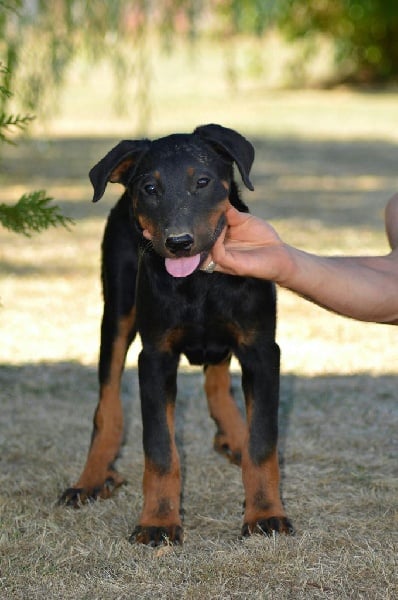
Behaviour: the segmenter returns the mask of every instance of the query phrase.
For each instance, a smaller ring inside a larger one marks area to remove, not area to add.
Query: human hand
[[[211,260],[217,264],[214,270],[229,274],[262,278],[276,281],[283,277],[283,265],[286,258],[285,246],[275,230],[265,221],[247,213],[242,213],[231,207],[226,212],[227,227],[216,242],[211,252]]]

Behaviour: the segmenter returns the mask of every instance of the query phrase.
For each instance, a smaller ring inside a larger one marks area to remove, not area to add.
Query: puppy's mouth
[[[226,223],[226,219],[224,214],[222,214],[219,219],[216,227],[212,236],[210,247],[199,253],[189,256],[170,258],[165,258],[165,267],[167,272],[172,276],[178,278],[183,278],[189,276],[197,270],[206,259],[211,248],[221,233]]]

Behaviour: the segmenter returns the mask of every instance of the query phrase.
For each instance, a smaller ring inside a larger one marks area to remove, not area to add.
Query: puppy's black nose
[[[170,235],[166,240],[165,244],[168,249],[174,254],[183,251],[189,251],[194,243],[194,239],[191,235],[187,233],[176,235]]]

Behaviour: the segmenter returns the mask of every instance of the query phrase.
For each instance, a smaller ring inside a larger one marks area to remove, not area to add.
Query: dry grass
[[[283,352],[280,449],[283,459],[283,497],[298,533],[294,538],[240,540],[242,488],[239,469],[227,464],[211,450],[213,430],[205,407],[201,373],[185,366],[179,376],[178,437],[184,469],[184,500],[186,541],[183,548],[154,550],[131,545],[126,541],[141,508],[142,449],[135,348],[130,355],[123,392],[129,409],[129,437],[119,467],[129,480],[114,498],[76,511],[55,507],[56,496],[78,476],[87,449],[96,397],[96,363],[100,314],[99,245],[105,217],[118,192],[114,190],[98,205],[91,205],[86,172],[115,140],[98,138],[60,137],[61,121],[57,136],[6,151],[0,199],[13,198],[26,189],[45,187],[77,222],[72,232],[52,231],[27,241],[3,231],[0,260],[1,319],[0,374],[1,419],[0,556],[0,597],[5,599],[128,599],[132,598],[243,599],[392,599],[397,597],[397,491],[396,328],[357,323],[330,314],[286,292],[280,292],[278,340]],[[271,218],[286,238],[304,248],[326,253],[387,252],[381,215],[385,201],[396,188],[397,150],[389,112],[379,115],[379,107],[398,105],[396,96],[359,97],[345,94],[330,96],[318,95],[320,114],[328,105],[334,121],[316,131],[315,139],[289,135],[308,132],[313,121],[314,95],[296,94],[297,115],[291,113],[293,94],[266,99],[275,120],[288,113],[290,121],[278,135],[269,118],[256,133],[257,159],[253,175],[257,191],[249,198],[255,213]],[[362,115],[368,110],[382,122],[383,139],[362,140],[358,106]],[[217,120],[255,133],[256,123],[240,110],[228,120],[216,113],[211,119],[197,105],[198,121]],[[337,128],[337,103],[353,129]],[[240,403],[239,374],[234,373],[234,385]],[[250,103],[260,105],[264,98],[258,94]],[[123,135],[131,135],[127,124]]]
[[[293,538],[237,540],[241,519],[242,490],[239,469],[228,465],[210,449],[212,434],[202,395],[200,374],[184,373],[179,380],[178,433],[185,471],[184,499],[186,538],[184,548],[153,550],[128,544],[127,537],[140,511],[142,458],[136,370],[130,371],[124,395],[133,399],[130,435],[120,466],[130,482],[111,500],[76,511],[55,507],[54,499],[77,474],[88,443],[96,377],[94,368],[68,362],[2,367],[0,372],[3,402],[1,514],[2,598],[198,598],[351,598],[394,599],[396,592],[396,548],[394,544],[394,509],[397,492],[393,444],[396,434],[396,381],[393,376],[337,375],[310,377],[285,374],[282,385],[282,450],[284,458],[284,499],[299,533]]]

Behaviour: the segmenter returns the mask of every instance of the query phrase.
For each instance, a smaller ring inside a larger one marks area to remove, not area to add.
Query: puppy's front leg
[[[242,535],[246,536],[256,533],[270,535],[274,532],[289,534],[293,533],[293,528],[285,512],[280,498],[279,483],[280,479],[277,448],[279,389],[279,346],[271,341],[264,341],[240,351],[240,359],[242,367],[242,380],[246,404],[248,427],[247,439],[242,451],[242,474],[245,491],[245,511]]]
[[[143,441],[145,457],[145,467],[143,479],[144,507],[139,522],[131,536],[130,541],[156,546],[168,542],[182,544],[183,534],[180,512],[180,500],[181,488],[179,459],[175,441],[174,415],[176,391],[176,381],[178,362],[178,357],[170,353],[159,352],[156,348],[143,348],[139,358],[139,374],[143,427]]]

